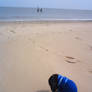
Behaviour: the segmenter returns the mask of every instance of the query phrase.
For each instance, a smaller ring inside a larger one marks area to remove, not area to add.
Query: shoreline
[[[43,23],[45,22],[54,23],[52,22],[57,23],[72,23],[85,22],[92,22],[92,19],[44,19],[38,20],[40,19],[36,20],[32,19],[34,20],[4,20],[0,21],[0,23],[19,23],[17,22],[21,23],[19,22],[23,23],[21,22],[26,23]]]

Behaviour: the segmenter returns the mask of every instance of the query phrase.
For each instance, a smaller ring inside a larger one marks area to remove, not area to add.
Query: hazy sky
[[[40,6],[38,7],[52,8],[57,8],[72,9],[87,9],[92,10],[92,0],[0,0],[0,6],[6,6],[21,7],[35,7]]]

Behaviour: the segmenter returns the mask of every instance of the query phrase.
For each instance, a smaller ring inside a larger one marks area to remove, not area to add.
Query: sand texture
[[[92,92],[92,22],[69,22],[71,23],[63,22],[9,22],[5,23],[3,22],[1,23],[0,24],[0,92],[51,92],[51,91],[48,84],[48,78],[54,73],[58,73],[68,77],[73,80],[74,80],[78,87],[78,92]]]

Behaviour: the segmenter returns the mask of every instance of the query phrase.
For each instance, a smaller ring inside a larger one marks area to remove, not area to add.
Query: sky
[[[35,7],[50,8],[54,8],[69,9],[77,9],[88,10],[92,10],[92,0],[0,0],[0,7],[8,7],[6,6],[13,7]]]

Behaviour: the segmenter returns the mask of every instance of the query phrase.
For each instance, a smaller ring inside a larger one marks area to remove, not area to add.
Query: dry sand
[[[56,22],[8,22],[6,23],[0,23],[0,92],[51,92],[49,87],[48,84],[48,79],[51,74],[55,73],[59,73],[70,78],[71,79],[75,81],[78,87],[78,91],[81,92],[92,92],[92,22],[72,22],[70,23]]]

